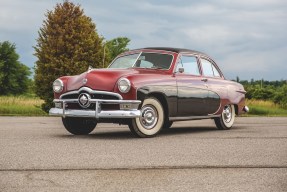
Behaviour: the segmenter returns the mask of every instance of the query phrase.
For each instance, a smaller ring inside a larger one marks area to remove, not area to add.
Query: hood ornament
[[[92,70],[93,68],[93,67],[89,65],[87,72],[88,70],[88,72]]]

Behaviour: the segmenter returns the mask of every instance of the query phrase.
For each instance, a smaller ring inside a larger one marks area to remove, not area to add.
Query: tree
[[[240,80],[238,76],[237,75],[236,78],[236,82],[238,82],[239,84]]]
[[[116,56],[124,52],[130,50],[127,47],[130,41],[130,39],[126,37],[117,37],[119,38],[115,38],[106,42],[106,45],[105,45],[108,51],[107,58],[108,61],[112,61]]]
[[[103,48],[102,44],[103,38],[98,36],[96,29],[96,25],[92,22],[91,18],[84,15],[84,11],[80,7],[80,5],[75,5],[69,1],[65,1],[61,4],[56,4],[56,5],[53,11],[48,11],[46,15],[46,19],[43,24],[38,33],[37,45],[34,47],[35,51],[35,56],[39,59],[36,61],[35,72],[35,84],[36,94],[46,102],[41,107],[46,111],[53,106],[52,102],[53,98],[52,84],[54,80],[61,76],[68,75],[75,75],[83,72],[87,70],[89,66],[96,68],[102,66],[103,56]]]
[[[287,84],[283,84],[281,87],[276,89],[276,92],[274,92],[274,97],[273,99],[274,103],[279,104],[282,108],[287,109]]]
[[[29,80],[28,78],[31,73],[29,68],[23,64],[19,61],[18,62],[19,56],[16,52],[16,46],[7,41],[6,41],[2,43],[0,41],[0,95],[7,95],[12,94],[14,95],[21,94],[27,91]]]

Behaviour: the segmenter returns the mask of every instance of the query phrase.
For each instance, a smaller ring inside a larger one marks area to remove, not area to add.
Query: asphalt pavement
[[[217,130],[212,120],[205,120],[178,122],[173,125],[171,129],[165,130],[155,138],[142,139],[133,137],[127,126],[122,126],[111,124],[99,124],[90,135],[82,136],[75,136],[68,133],[62,125],[60,118],[48,117],[0,117],[0,191],[262,191],[287,191],[287,117],[245,117],[237,118],[234,127],[230,130],[225,131]]]

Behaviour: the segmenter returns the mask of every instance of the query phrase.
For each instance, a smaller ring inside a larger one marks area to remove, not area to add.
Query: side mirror
[[[179,69],[178,67],[178,72],[180,73],[184,73],[184,68],[180,67]]]

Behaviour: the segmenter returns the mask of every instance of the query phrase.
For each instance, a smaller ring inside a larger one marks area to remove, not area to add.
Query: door
[[[216,66],[216,64],[206,58],[200,58],[201,68],[202,66],[203,79],[205,79],[207,87],[208,87],[208,96],[206,100],[207,106],[208,106],[206,110],[208,114],[214,114],[218,110],[220,106],[220,102],[221,102],[219,93],[225,93],[227,89],[222,82],[223,78]]]
[[[182,55],[177,64],[176,75],[177,86],[178,94],[177,100],[178,106],[178,111],[177,116],[200,116],[208,114],[206,103],[208,96],[208,92],[206,82],[202,80],[201,74],[200,73],[198,60],[196,56]]]

